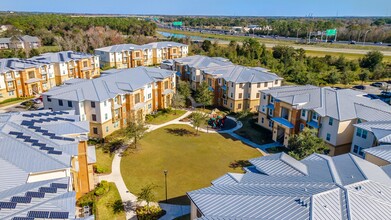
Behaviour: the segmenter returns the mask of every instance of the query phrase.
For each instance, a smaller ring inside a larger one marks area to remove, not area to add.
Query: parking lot
[[[38,110],[43,109],[43,103],[39,101],[35,101],[34,103],[34,99],[30,99],[32,100],[27,100],[23,102],[6,106],[0,108],[0,113],[1,113],[20,112]]]

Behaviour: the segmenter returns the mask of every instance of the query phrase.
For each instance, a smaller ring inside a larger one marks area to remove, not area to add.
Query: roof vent
[[[354,188],[357,190],[361,190],[362,188],[362,186],[358,186]]]
[[[307,192],[308,192],[307,188],[304,188],[304,191]]]

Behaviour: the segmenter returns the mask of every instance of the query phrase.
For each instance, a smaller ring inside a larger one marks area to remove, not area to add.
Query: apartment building
[[[205,82],[209,85],[209,89],[214,92],[214,105],[224,107],[232,111],[237,112],[245,110],[249,110],[253,112],[257,112],[259,105],[259,90],[275,87],[280,87],[283,79],[275,74],[263,68],[257,67],[246,67],[234,64],[223,58],[214,58],[196,55],[184,58],[175,59],[171,62],[164,62],[160,67],[176,70],[179,78],[190,82],[192,90],[196,90],[200,83]]]
[[[355,129],[354,125],[362,122],[384,120],[391,115],[391,108],[385,103],[379,100],[373,100],[367,97],[365,93],[349,89],[338,90],[326,87],[322,88],[309,85],[304,86],[285,86],[261,91],[260,96],[260,104],[258,122],[261,126],[272,131],[273,140],[279,142],[285,146],[288,146],[288,140],[291,135],[300,133],[306,127],[313,128],[318,130],[318,136],[322,138],[330,147],[330,155],[337,155],[350,152],[360,155],[351,149]]]
[[[41,93],[51,88],[56,85],[55,78],[54,65],[49,63],[48,64],[42,63],[38,63],[30,60],[22,59],[11,58],[9,59],[0,59],[0,101],[11,98],[24,97],[28,97],[36,95]]]
[[[101,77],[90,80],[78,79],[74,79],[67,82],[62,86],[56,87],[43,94],[43,101],[45,109],[60,110],[75,109],[77,115],[79,115],[81,120],[90,122],[90,137],[103,138],[110,134],[114,131],[127,126],[130,121],[144,120],[146,114],[149,114],[159,109],[167,108],[171,105],[172,97],[176,87],[175,80],[175,72],[151,67],[138,67],[129,69],[114,69],[103,72]]]
[[[90,79],[95,78],[100,76],[100,71],[99,56],[79,52],[67,51],[61,51],[63,52],[49,53],[45,53],[35,57],[28,59],[37,63],[48,64],[52,64],[54,68],[55,78],[55,84],[60,85],[64,83],[64,81],[75,78]]]
[[[41,43],[38,37],[37,37],[26,35],[22,36],[15,36],[8,38],[0,38],[0,49],[24,49],[28,48],[29,49],[33,49],[37,48],[41,46]]]
[[[391,179],[382,168],[370,162],[351,154],[345,154],[334,157],[317,154],[313,154],[299,161],[284,153],[280,153],[248,160],[253,165],[243,173],[228,173],[212,182],[212,186],[192,191],[187,193],[191,203],[190,219],[309,219],[326,220],[345,219],[349,220],[358,219],[388,219],[391,214],[390,208],[391,202],[389,195],[391,191]]]
[[[61,84],[66,80],[74,78],[80,78],[89,79],[97,77],[100,75],[99,62],[98,56],[69,51],[62,51],[64,52],[42,54],[42,55],[28,59],[11,58],[7,59],[0,59],[0,101],[10,98],[24,97],[28,97],[36,95],[46,91],[55,86]]]
[[[160,64],[164,60],[169,59],[173,59],[182,57],[186,57],[188,52],[188,45],[178,43],[174,42],[153,42],[155,43],[143,44],[145,45],[125,44],[115,45],[107,47],[95,49],[95,54],[100,56],[100,64],[103,66],[107,66],[120,69],[123,68],[130,68],[140,66],[148,66]]]
[[[89,127],[88,122],[80,121],[78,116],[74,115],[74,111],[63,111],[53,112],[45,110],[30,112],[1,114],[0,145],[0,202],[1,206],[0,219],[57,219],[74,219],[76,215],[76,199],[94,188],[93,171],[92,166],[96,159],[94,146],[87,146]]]

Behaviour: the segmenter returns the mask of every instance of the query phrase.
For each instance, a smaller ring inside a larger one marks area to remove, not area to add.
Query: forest
[[[153,37],[156,32],[156,24],[130,17],[85,17],[57,14],[10,14],[2,13],[0,16],[0,25],[6,25],[9,29],[2,33],[0,37],[9,37],[17,35],[29,35],[39,37],[43,46],[60,46],[60,50],[72,50],[84,52],[92,52],[95,48],[122,43],[144,43],[149,40],[148,37]],[[24,51],[4,51],[0,53],[0,57],[4,57],[15,56],[19,57],[35,55],[36,51],[32,50],[29,55],[22,52]]]

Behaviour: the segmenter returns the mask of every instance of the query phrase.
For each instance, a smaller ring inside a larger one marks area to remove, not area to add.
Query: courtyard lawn
[[[97,159],[96,168],[97,172],[101,174],[107,174],[111,173],[112,161],[114,157],[114,154],[107,153],[103,152],[103,151],[101,147],[97,147],[96,150],[96,155]]]
[[[187,112],[184,110],[174,110],[174,109],[169,112],[159,112],[154,118],[152,115],[149,117],[147,117],[147,121],[145,121],[149,124],[152,124],[157,125],[162,124],[175,119],[181,116]]]
[[[168,184],[168,195],[169,203],[178,204],[189,204],[189,200],[186,196],[186,192],[205,187],[210,186],[212,181],[228,172],[242,172],[241,168],[230,168],[230,163],[236,160],[246,160],[263,155],[257,150],[241,143],[240,141],[234,140],[229,136],[223,136],[219,134],[210,134],[202,133],[198,136],[194,136],[195,131],[192,127],[185,125],[171,125],[159,129],[147,134],[140,142],[140,148],[136,151],[127,152],[121,161],[121,173],[128,189],[135,194],[139,193],[141,188],[149,184],[154,184],[158,187],[155,189],[157,201],[165,201],[164,180],[164,170],[168,170],[167,180]]]
[[[114,183],[109,183],[109,185],[110,189],[108,193],[103,195],[102,197],[98,198],[96,205],[96,219],[99,220],[125,220],[126,218],[125,213],[123,209],[122,202],[118,191]]]
[[[233,132],[243,137],[248,139],[253,142],[260,145],[265,144],[271,143],[273,142],[272,137],[272,132],[262,127],[256,123],[257,121],[253,114],[251,114],[242,120],[241,120],[243,124],[242,128],[239,129]]]

